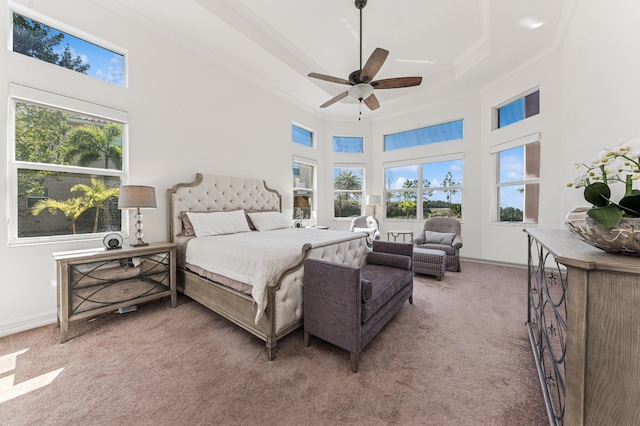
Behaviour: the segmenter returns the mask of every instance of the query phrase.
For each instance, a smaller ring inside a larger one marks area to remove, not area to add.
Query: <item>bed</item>
[[[277,341],[302,325],[303,310],[302,295],[303,261],[307,258],[323,259],[359,267],[364,264],[368,248],[365,234],[342,231],[291,228],[291,220],[284,226],[271,226],[283,220],[280,194],[267,186],[263,180],[197,173],[194,182],[177,184],[168,191],[168,229],[171,241],[178,244],[177,287],[179,291],[258,337],[266,343],[267,357],[274,360]],[[202,231],[215,215],[220,218],[232,217],[236,224],[239,214],[245,215],[249,229],[233,233],[219,233],[218,224],[213,225],[212,236]],[[199,235],[193,235],[195,226]]]

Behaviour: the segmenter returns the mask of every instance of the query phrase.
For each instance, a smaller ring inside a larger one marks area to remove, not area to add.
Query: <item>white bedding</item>
[[[186,253],[186,262],[200,267],[208,271],[251,285],[252,289],[251,295],[257,305],[256,322],[261,318],[267,305],[266,294],[266,286],[275,279],[278,272],[291,265],[301,256],[302,248],[305,243],[310,243],[313,247],[336,243],[357,238],[362,238],[362,234],[350,232],[312,229],[287,228],[260,232],[250,232],[194,238],[188,242]]]

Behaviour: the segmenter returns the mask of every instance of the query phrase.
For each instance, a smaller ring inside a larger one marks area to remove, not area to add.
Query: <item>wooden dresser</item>
[[[551,425],[640,425],[640,257],[608,254],[581,241],[565,230],[524,229],[528,236],[529,264],[529,308],[527,325]]]

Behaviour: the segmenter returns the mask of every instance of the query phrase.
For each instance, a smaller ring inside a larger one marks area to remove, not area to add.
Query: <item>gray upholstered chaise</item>
[[[351,370],[357,372],[360,352],[399,310],[407,299],[412,304],[413,280],[413,263],[412,258],[413,248],[412,244],[381,241],[373,241],[373,251],[367,255],[367,264],[360,268],[308,258],[304,263],[304,337],[304,344],[308,347],[312,335],[351,352]]]

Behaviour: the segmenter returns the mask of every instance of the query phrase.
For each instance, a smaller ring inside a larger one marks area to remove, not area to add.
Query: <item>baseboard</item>
[[[18,320],[0,324],[0,337],[8,335],[54,323],[57,321],[57,315],[55,311],[54,312],[23,318]]]
[[[461,260],[466,261],[477,263],[488,264],[499,266],[513,267],[520,268],[525,268],[529,267],[525,264],[521,264],[508,262],[497,261],[482,259],[471,258],[465,257],[461,257]]]

